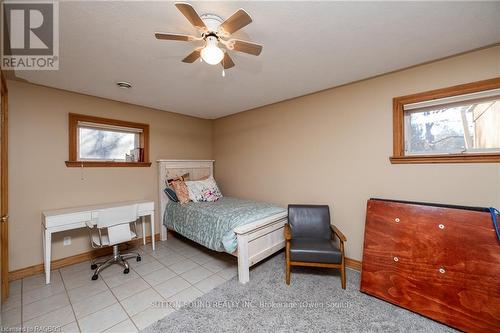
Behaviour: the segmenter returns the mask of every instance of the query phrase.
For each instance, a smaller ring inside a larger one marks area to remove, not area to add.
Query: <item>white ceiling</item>
[[[80,1],[60,3],[60,71],[17,71],[16,76],[34,83],[194,116],[212,119],[354,81],[500,42],[500,2],[283,2],[191,2],[199,13],[214,13],[226,18],[239,8],[245,8],[255,21],[234,35],[238,38],[258,42],[265,46],[260,57],[238,53],[231,53],[236,67],[227,71],[225,79],[221,75],[221,67],[198,62],[191,64],[182,63],[181,59],[191,52],[194,43],[155,40],[153,33],[157,31],[191,34],[196,31],[174,6],[173,2],[137,2]],[[129,90],[118,89],[115,81],[130,81],[134,87]]]

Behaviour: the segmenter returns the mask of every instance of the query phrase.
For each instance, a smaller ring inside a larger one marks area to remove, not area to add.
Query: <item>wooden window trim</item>
[[[145,124],[125,121],[112,119],[79,114],[69,113],[68,117],[69,123],[69,159],[65,162],[67,167],[150,167],[151,165],[149,153],[149,125]],[[79,121],[100,124],[128,127],[142,129],[142,133],[140,135],[140,144],[143,149],[144,147],[144,162],[124,162],[102,161],[79,161],[77,154],[77,130]]]
[[[404,155],[404,113],[403,106],[407,104],[471,93],[500,88],[500,77],[470,83],[404,96],[393,98],[393,154],[390,158],[391,164],[416,164],[439,163],[500,163],[500,153],[480,153],[429,155]]]

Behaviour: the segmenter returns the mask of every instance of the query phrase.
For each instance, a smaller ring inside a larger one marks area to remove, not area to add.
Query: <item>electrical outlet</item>
[[[66,246],[71,245],[71,238],[70,236],[66,236],[65,238],[64,236],[63,242],[63,246]]]

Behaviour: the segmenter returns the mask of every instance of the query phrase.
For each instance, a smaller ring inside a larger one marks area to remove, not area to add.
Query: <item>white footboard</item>
[[[238,249],[237,248],[238,265],[238,275],[240,283],[247,283],[249,280],[249,268],[263,259],[280,250],[285,246],[284,235],[284,226],[287,221],[287,213],[285,212],[233,229],[237,235]]]

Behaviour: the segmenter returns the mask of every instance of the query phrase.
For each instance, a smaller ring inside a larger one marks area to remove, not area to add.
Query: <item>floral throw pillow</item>
[[[188,191],[188,189],[185,182],[181,180],[174,180],[170,183],[178,199],[179,203],[183,204],[188,202],[190,201],[190,197]]]
[[[205,180],[193,181],[189,181],[185,182],[187,187],[190,199],[194,202],[213,202],[218,200],[222,195],[213,177],[209,177],[209,178]]]

